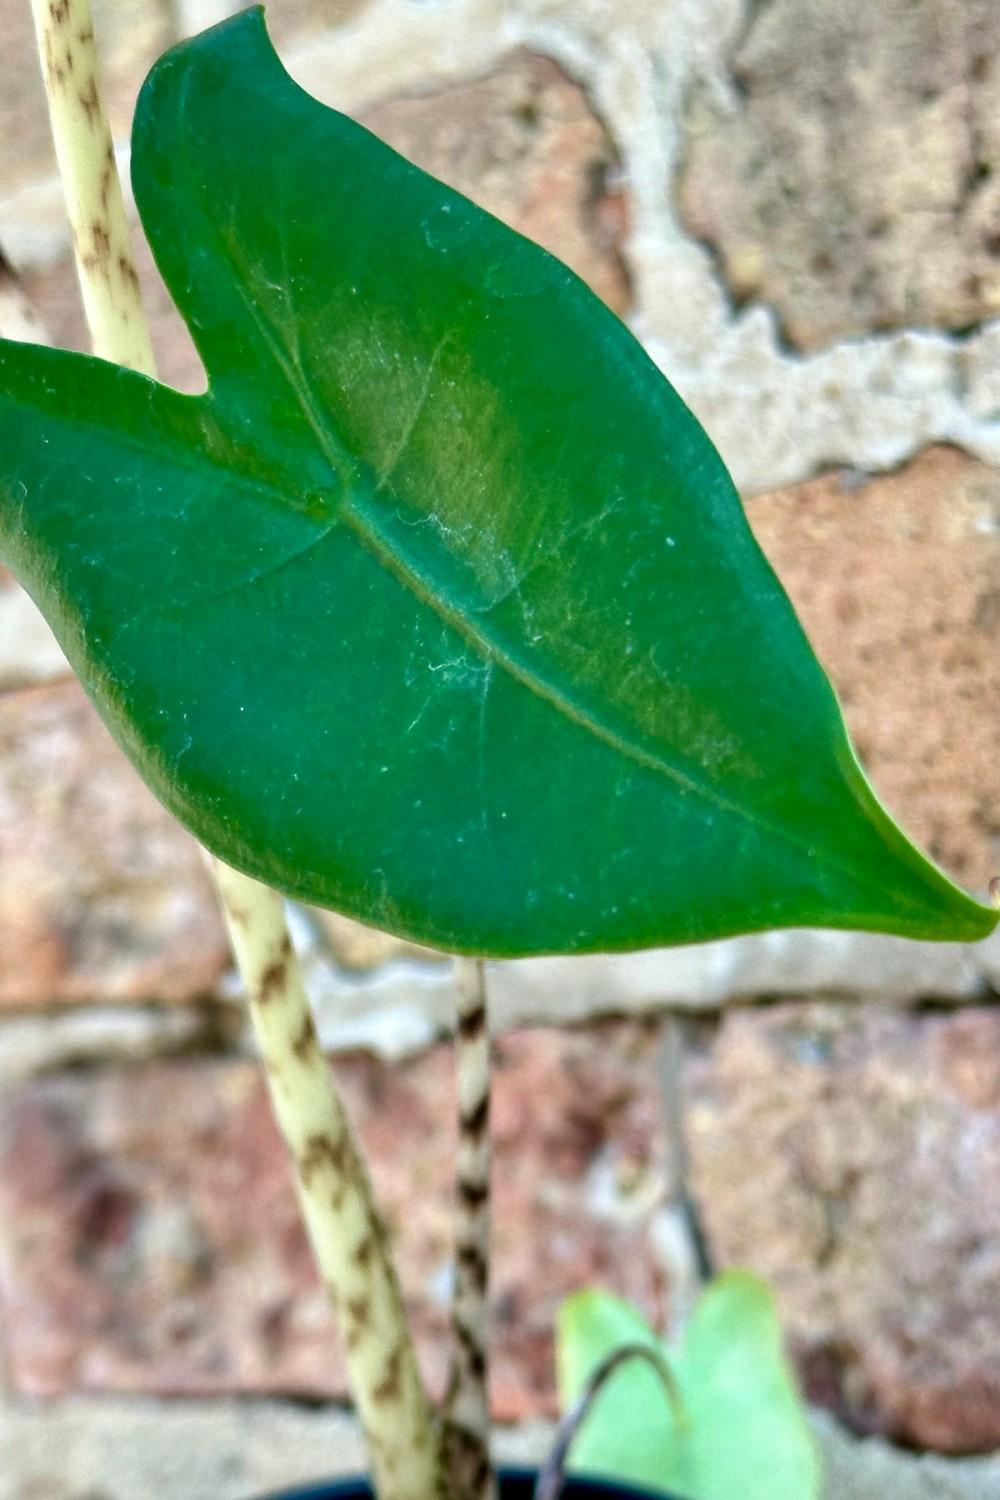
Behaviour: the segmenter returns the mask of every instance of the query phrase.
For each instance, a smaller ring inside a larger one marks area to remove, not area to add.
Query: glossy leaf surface
[[[692,1500],[819,1500],[819,1457],[783,1351],[772,1295],[760,1280],[744,1272],[727,1272],[709,1286],[695,1309],[679,1349],[665,1351],[676,1377],[685,1410],[686,1427],[679,1427],[658,1375],[644,1362],[623,1363],[597,1396],[571,1451],[570,1468],[672,1492]],[[614,1349],[631,1342],[663,1347],[635,1308],[607,1294],[588,1290],[569,1298],[559,1313],[558,1356],[561,1397],[566,1406],[579,1394],[592,1370]]]
[[[132,155],[136,201],[163,275],[208,369],[208,393],[195,399],[85,357],[7,344],[0,351],[0,550],[40,604],[107,723],[163,801],[217,854],[283,890],[444,948],[498,954],[598,950],[687,941],[775,925],[849,925],[930,937],[979,938],[996,920],[923,860],[879,807],[855,762],[833,694],[747,525],[726,470],[702,430],[626,329],[564,266],[303,93],[282,70],[255,10],[174,49],[155,68],[139,101]]]

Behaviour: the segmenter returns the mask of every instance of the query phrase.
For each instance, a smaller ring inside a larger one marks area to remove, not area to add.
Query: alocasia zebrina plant
[[[167,806],[221,858],[284,891],[455,951],[503,955],[629,948],[794,923],[860,927],[931,938],[980,938],[997,920],[925,861],[881,808],[856,764],[832,690],[749,529],[727,471],[700,427],[627,330],[564,266],[300,90],[281,68],[255,10],[171,51],[154,69],[138,104],[131,161],[136,199],[155,257],[207,368],[208,392],[192,398],[97,359],[9,343],[0,349],[0,552],[39,603],[113,733]]]

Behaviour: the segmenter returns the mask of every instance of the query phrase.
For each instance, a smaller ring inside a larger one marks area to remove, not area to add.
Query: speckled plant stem
[[[148,328],[143,314],[118,172],[100,91],[90,0],[31,0],[56,153],[72,235],[83,302],[94,352],[101,357],[153,374],[153,355]]]
[[[350,1379],[371,1454],[373,1475],[380,1500],[434,1500],[443,1487],[440,1441],[424,1391],[385,1234],[374,1207],[369,1181],[326,1059],[321,1052],[279,895],[215,860],[214,869],[238,967],[245,986],[275,1113],[294,1162],[298,1193],[319,1269],[340,1318]],[[54,139],[72,229],[78,275],[94,353],[153,377],[156,362],[141,299],[112,144],[102,101],[89,0],[32,0]]]
[[[456,1036],[459,1118],[456,1187],[455,1283],[453,1305],[453,1349],[446,1429],[449,1468],[454,1492],[480,1500],[491,1500],[497,1490],[490,1460],[489,1353],[488,1305],[491,1217],[490,1206],[490,1132],[491,1053],[485,967],[480,960],[458,959],[455,964],[458,998]]]
[[[309,1005],[289,939],[281,901],[277,894],[217,862],[216,871],[234,951],[247,989],[252,1018],[264,1061],[275,1115],[295,1163],[299,1197],[319,1267],[340,1317],[356,1400],[369,1445],[379,1496],[410,1500],[429,1500],[439,1491],[439,1448],[406,1323],[398,1284],[358,1147],[317,1038]]]

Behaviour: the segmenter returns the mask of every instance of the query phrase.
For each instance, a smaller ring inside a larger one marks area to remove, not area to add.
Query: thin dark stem
[[[490,1254],[490,1045],[485,970],[481,960],[456,960],[456,976],[458,995],[456,1045],[459,1108],[456,1189],[455,1277],[453,1308],[453,1346],[446,1426],[452,1492],[468,1500],[488,1500],[495,1495],[495,1480],[490,1459],[489,1354],[488,1305]]]
[[[677,1381],[664,1355],[649,1345],[635,1343],[620,1346],[605,1357],[593,1371],[580,1395],[560,1420],[552,1449],[539,1474],[534,1493],[534,1500],[558,1500],[566,1477],[565,1470],[569,1452],[601,1389],[622,1364],[634,1359],[642,1359],[654,1369],[662,1381],[678,1427],[684,1429],[688,1424],[681,1394]]]

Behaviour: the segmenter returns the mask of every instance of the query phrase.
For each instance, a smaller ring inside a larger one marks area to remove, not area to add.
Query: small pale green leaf
[[[300,90],[280,67],[256,9],[170,51],[154,69],[139,100],[131,158],[136,198],[157,262],[208,369],[208,393],[194,399],[84,356],[9,344],[0,347],[0,551],[39,603],[108,725],[162,800],[212,851],[282,890],[438,946],[496,955],[631,948],[783,925],[853,926],[932,938],[977,939],[997,920],[922,858],[876,802],[850,749],[835,698],[748,526],[724,466],[697,423],[627,330],[565,267]]]
[[[638,1361],[622,1365],[600,1392],[572,1450],[570,1467],[678,1494],[692,1500],[819,1500],[819,1459],[783,1350],[773,1301],[766,1286],[748,1273],[730,1272],[718,1277],[699,1301],[678,1351],[666,1351],[681,1390],[687,1421],[683,1428],[677,1424],[661,1382],[649,1365]],[[594,1368],[611,1350],[630,1342],[662,1347],[636,1309],[604,1293],[588,1290],[569,1298],[560,1311],[557,1347],[561,1395],[566,1405],[577,1396]]]
[[[621,1365],[600,1391],[571,1449],[570,1468],[610,1476],[656,1490],[678,1485],[678,1428],[663,1381],[648,1363],[638,1360]],[[605,1356],[624,1344],[641,1344],[658,1350],[662,1345],[635,1307],[597,1290],[585,1290],[568,1297],[558,1314],[556,1351],[560,1399],[566,1408],[579,1395],[592,1372]],[[675,1371],[677,1361],[667,1352]]]

